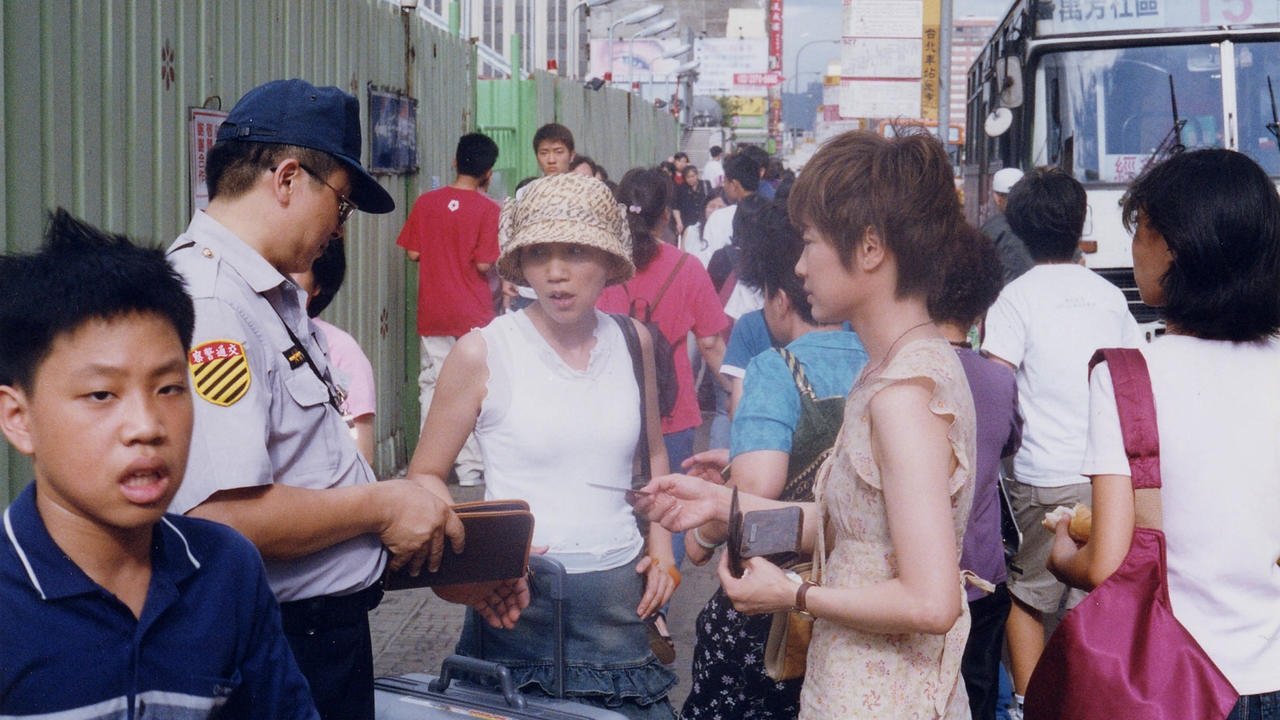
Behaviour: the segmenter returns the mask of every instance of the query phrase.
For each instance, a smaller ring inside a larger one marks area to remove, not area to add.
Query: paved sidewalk
[[[426,589],[388,592],[379,608],[371,614],[371,625],[375,675],[382,676],[414,672],[438,673],[442,659],[451,653],[461,631],[465,607],[445,602]],[[677,658],[672,667],[679,677],[679,683],[670,696],[678,710],[688,692],[690,676],[690,660],[694,643],[694,624],[697,614],[718,585],[714,562],[697,569],[686,562],[681,586],[673,597],[668,619],[670,630],[677,645]],[[457,501],[483,499],[483,487],[463,487],[449,485]]]

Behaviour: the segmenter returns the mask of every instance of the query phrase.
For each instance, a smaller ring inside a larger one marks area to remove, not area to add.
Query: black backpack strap
[[[619,325],[632,359],[634,374],[639,392],[641,420],[633,473],[633,488],[637,480],[641,481],[641,487],[651,477],[650,456],[647,429],[647,409],[644,372],[643,349],[633,320],[627,315],[619,313],[609,314]]]

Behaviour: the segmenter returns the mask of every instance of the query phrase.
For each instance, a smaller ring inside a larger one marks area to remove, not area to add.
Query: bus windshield
[[[1280,146],[1275,135],[1267,127],[1276,120],[1272,110],[1280,114],[1280,42],[1250,42],[1236,45],[1234,49],[1236,68],[1236,96],[1239,130],[1239,150],[1253,158],[1272,176],[1280,176]],[[1268,78],[1277,97],[1276,104],[1273,108]]]
[[[1127,183],[1140,172],[1152,156],[1179,142],[1187,148],[1225,147],[1220,56],[1217,45],[1204,44],[1068,51],[1045,54],[1036,74],[1035,152],[1034,163],[1068,166],[1081,183]],[[1174,97],[1182,125],[1180,133],[1175,130]]]

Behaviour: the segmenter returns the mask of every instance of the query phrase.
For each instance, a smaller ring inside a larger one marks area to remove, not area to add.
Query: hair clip
[[[637,205],[629,205],[628,208],[629,212],[635,214],[641,214],[642,210],[641,206]]]

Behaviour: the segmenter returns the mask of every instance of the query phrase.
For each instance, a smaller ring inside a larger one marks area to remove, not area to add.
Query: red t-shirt
[[[708,274],[696,257],[689,255],[662,297],[652,317],[672,347],[678,385],[677,401],[672,416],[663,419],[662,430],[665,435],[699,426],[702,419],[696,396],[687,348],[687,338],[690,331],[698,338],[717,335],[729,323]],[[667,243],[659,243],[659,253],[646,268],[625,284],[606,287],[597,302],[597,307],[605,312],[628,313],[632,299],[636,300],[637,316],[642,320],[645,307],[655,299],[682,256],[688,254]]]
[[[415,203],[396,243],[405,250],[419,253],[417,327],[420,337],[441,336],[460,337],[474,328],[486,326],[495,317],[488,277],[476,270],[476,263],[493,264],[499,256],[498,233],[499,205],[479,191],[444,187],[421,195]]]

